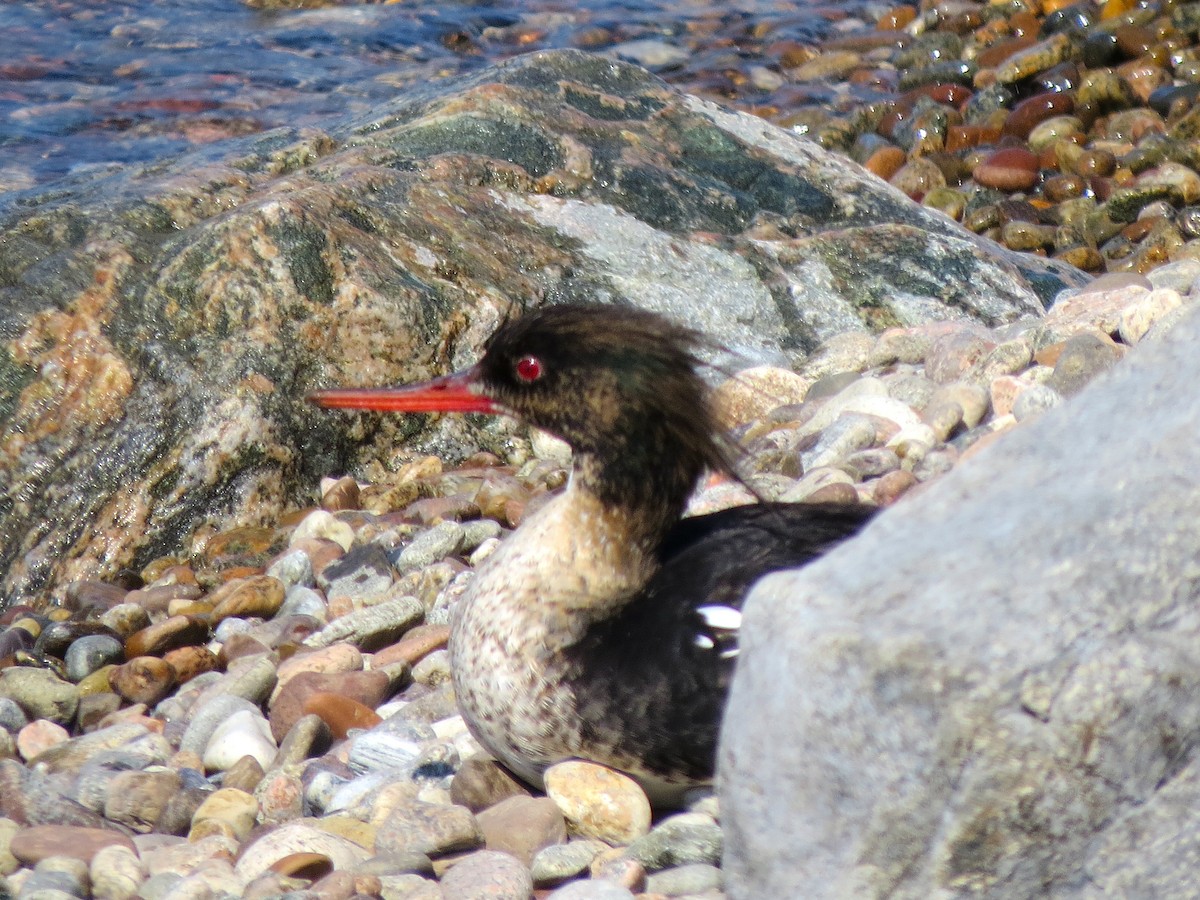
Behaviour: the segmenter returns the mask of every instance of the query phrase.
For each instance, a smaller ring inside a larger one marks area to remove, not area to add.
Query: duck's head
[[[394,388],[351,388],[317,391],[308,398],[321,406],[400,412],[472,412],[510,415],[565,440],[574,450],[576,474],[604,500],[626,506],[662,500],[681,506],[704,469],[728,471],[731,460],[718,430],[706,386],[697,372],[697,350],[707,343],[700,334],[653,313],[630,307],[595,304],[567,304],[544,307],[502,324],[487,342],[481,361],[467,370],[419,384]]]

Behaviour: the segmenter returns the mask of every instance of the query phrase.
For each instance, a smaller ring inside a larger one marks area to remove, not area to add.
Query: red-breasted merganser
[[[733,473],[731,450],[718,429],[696,351],[707,343],[699,334],[650,312],[619,306],[571,304],[546,307],[503,324],[490,339],[480,363],[465,371],[406,388],[320,390],[309,397],[321,406],[407,412],[455,411],[506,414],[560,437],[575,451],[567,489],[535,512],[482,564],[454,612],[449,649],[457,700],[471,732],[503,764],[535,786],[552,763],[574,758],[599,762],[635,777],[658,806],[678,803],[688,788],[712,782],[720,717],[735,662],[741,602],[750,585],[767,572],[803,564],[859,530],[873,512],[868,506],[764,503],[681,520],[688,499],[704,471]]]

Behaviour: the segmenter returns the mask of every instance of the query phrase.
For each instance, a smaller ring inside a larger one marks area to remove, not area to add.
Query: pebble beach
[[[483,754],[455,709],[446,647],[450,612],[480,563],[568,477],[570,452],[553,438],[518,434],[504,458],[466,448],[453,460],[404,452],[355,477],[334,473],[312,492],[317,501],[269,527],[196,531],[173,552],[117,579],[65,585],[57,607],[11,606],[0,612],[0,895],[22,898],[361,897],[398,898],[536,897],[560,900],[723,896],[720,811],[715,796],[699,794],[686,810],[655,812],[634,782],[601,767],[571,762],[551,769],[544,794],[516,781]],[[1058,257],[1098,276],[1088,287],[1059,296],[1047,316],[993,328],[959,321],[832,337],[795,369],[751,368],[715,388],[723,419],[744,450],[742,480],[705,482],[691,504],[696,513],[763,498],[796,502],[834,500],[889,507],[1077,393],[1142,342],[1158,340],[1200,295],[1200,4],[1109,3],[959,3],[879,8],[860,20],[829,12],[836,34],[810,43],[740,22],[739,43],[728,45],[729,17],[666,38],[589,25],[572,31],[574,44],[640,61],[684,89],[754,113],[852,157],[909,195],[1014,250]]]

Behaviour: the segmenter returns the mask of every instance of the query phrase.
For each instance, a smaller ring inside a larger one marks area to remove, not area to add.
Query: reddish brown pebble
[[[274,615],[283,603],[285,590],[281,582],[272,576],[257,575],[227,583],[209,598],[214,605],[211,619],[214,626],[226,618],[235,617],[244,618],[255,617],[268,618]]]
[[[315,693],[333,694],[346,701],[353,701],[371,710],[383,701],[390,687],[390,681],[387,675],[380,671],[364,672],[334,672],[330,673],[302,672],[291,678],[280,690],[270,704],[269,718],[275,740],[282,740],[296,721],[311,710],[307,709],[307,700]]]
[[[361,508],[361,497],[358,483],[354,478],[347,476],[337,480],[330,488],[323,493],[321,504],[324,509],[335,512],[343,510]]]
[[[411,666],[433,651],[447,646],[450,630],[448,625],[424,624],[411,629],[398,643],[382,649],[374,655],[373,665],[380,668],[399,662],[406,663]]]
[[[877,150],[863,163],[866,169],[885,181],[890,180],[895,173],[904,165],[906,158],[904,151],[897,147],[887,146]]]
[[[1037,41],[1037,35],[1028,35],[997,43],[987,48],[979,53],[976,60],[981,69],[993,68],[1017,53],[1033,46]]]
[[[216,670],[220,667],[218,657],[206,647],[199,646],[177,648],[164,654],[163,659],[171,666],[175,673],[177,683],[182,684],[203,673]]]
[[[100,850],[108,846],[117,845],[125,847],[136,854],[136,849],[131,839],[119,831],[106,829],[66,825],[37,825],[23,828],[14,834],[8,851],[22,864],[32,867],[44,859],[56,856],[64,856],[90,863],[93,856]]]
[[[947,127],[945,148],[946,152],[953,152],[995,142],[1000,136],[999,130],[976,125],[951,125]]]
[[[914,6],[905,5],[891,8],[882,14],[876,23],[876,29],[886,31],[896,31],[904,28],[916,18],[917,11]]]
[[[151,706],[167,695],[175,685],[175,670],[164,660],[156,657],[145,656],[132,659],[123,665],[113,669],[109,676],[110,684],[115,692],[132,703],[142,703]]]
[[[145,656],[158,655],[179,647],[196,644],[207,639],[209,632],[208,624],[201,620],[186,616],[173,616],[135,633],[126,640],[125,647],[127,659]]]
[[[306,698],[303,708],[304,714],[314,714],[321,718],[329,727],[332,734],[338,739],[344,739],[351,729],[360,728],[370,728],[382,722],[382,718],[369,707],[342,695],[325,692],[316,692]]]
[[[1017,147],[1001,149],[988,156],[986,160],[975,168],[972,174],[975,181],[980,185],[1007,192],[1030,189],[1037,181],[1039,171],[1037,157],[1030,151]]]
[[[1048,92],[1029,97],[1013,107],[1004,124],[1003,133],[1015,136],[1023,140],[1027,138],[1035,126],[1044,121],[1055,116],[1068,115],[1074,110],[1074,101],[1069,94],[1058,92]]]

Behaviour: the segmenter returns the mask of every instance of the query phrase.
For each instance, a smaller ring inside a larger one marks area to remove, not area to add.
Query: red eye
[[[525,356],[518,360],[515,368],[517,376],[523,381],[528,382],[533,382],[539,379],[543,373],[543,368],[541,362],[537,357],[531,355]]]

